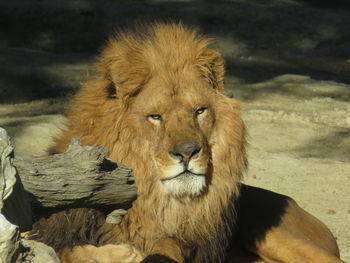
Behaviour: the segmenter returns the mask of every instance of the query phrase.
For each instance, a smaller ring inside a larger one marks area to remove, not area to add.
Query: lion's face
[[[238,193],[238,181],[246,167],[245,152],[244,125],[240,117],[240,112],[238,103],[224,96],[224,60],[220,54],[208,48],[209,40],[198,36],[195,32],[178,25],[154,25],[140,35],[122,34],[112,38],[98,60],[97,69],[102,75],[95,80],[88,81],[72,102],[69,111],[70,126],[53,151],[63,151],[71,137],[79,137],[84,145],[99,144],[107,148],[111,159],[117,160],[134,170],[139,197],[166,193],[176,197],[196,197],[205,195],[206,199],[217,198],[224,200],[228,195]],[[218,192],[226,193],[222,198]]]
[[[135,131],[144,131],[140,135],[148,141],[150,150],[149,154],[153,168],[161,184],[168,193],[177,196],[197,196],[204,192],[210,180],[211,160],[210,141],[215,119],[211,98],[215,96],[215,92],[203,78],[193,69],[186,69],[175,75],[164,72],[159,72],[159,77],[155,76],[143,87],[130,106],[130,115],[136,124]]]

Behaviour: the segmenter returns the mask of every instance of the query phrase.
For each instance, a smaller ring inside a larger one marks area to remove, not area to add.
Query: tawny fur
[[[127,244],[115,245],[109,244],[101,247],[98,247],[90,245],[80,246],[76,246],[72,248],[64,248],[60,253],[60,258],[62,262],[87,263],[87,262],[96,263],[101,263],[99,262],[108,263],[116,262],[119,263],[137,263],[141,261],[142,257],[138,251],[133,247]]]
[[[184,258],[194,257],[191,262],[222,262],[230,238],[234,215],[233,201],[239,196],[239,181],[246,168],[245,139],[245,129],[240,117],[239,103],[223,95],[224,61],[218,53],[208,48],[210,41],[200,36],[196,32],[181,25],[182,24],[157,24],[137,33],[120,33],[111,39],[99,58],[97,65],[100,77],[88,80],[71,102],[66,114],[69,120],[69,125],[50,152],[55,153],[65,151],[72,137],[80,138],[84,145],[98,144],[107,148],[112,159],[119,161],[133,169],[136,180],[138,198],[119,226],[106,224],[97,231],[98,240],[93,241],[99,245],[125,243],[133,245],[145,255],[153,253],[154,246],[159,240],[171,238],[179,243]],[[207,171],[206,178],[207,186],[200,194],[175,196],[167,192],[162,184],[163,171],[169,164],[169,152],[175,143],[179,143],[189,138],[197,140],[201,144],[203,153],[198,161]],[[147,115],[161,113],[165,120],[160,124],[151,122]],[[195,118],[193,114],[200,107],[206,107],[205,115]]]

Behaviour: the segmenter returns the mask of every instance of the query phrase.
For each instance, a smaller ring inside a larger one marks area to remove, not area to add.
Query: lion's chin
[[[180,174],[173,178],[162,181],[165,188],[170,194],[178,197],[185,196],[193,196],[193,197],[201,195],[205,189],[207,184],[206,181],[206,177],[205,175],[201,175],[195,174],[189,172],[185,172]]]

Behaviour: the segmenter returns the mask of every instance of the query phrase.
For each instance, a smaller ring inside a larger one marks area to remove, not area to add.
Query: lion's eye
[[[202,107],[204,108],[200,108],[195,111],[195,115],[197,116],[204,113],[207,109],[207,107]]]
[[[149,117],[147,118],[151,118],[150,119],[159,121],[163,119],[162,118],[161,115],[157,114],[152,114],[147,116]]]

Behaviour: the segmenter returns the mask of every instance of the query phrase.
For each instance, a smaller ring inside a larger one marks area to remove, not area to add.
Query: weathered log
[[[57,208],[86,207],[101,207],[128,208],[136,197],[136,188],[134,185],[134,178],[130,169],[107,158],[107,150],[100,146],[81,146],[78,139],[73,139],[71,144],[67,152],[50,156],[39,157],[27,156],[16,156],[14,160],[14,164],[17,168],[25,190],[28,192],[31,199],[31,203],[35,206],[43,208]]]

